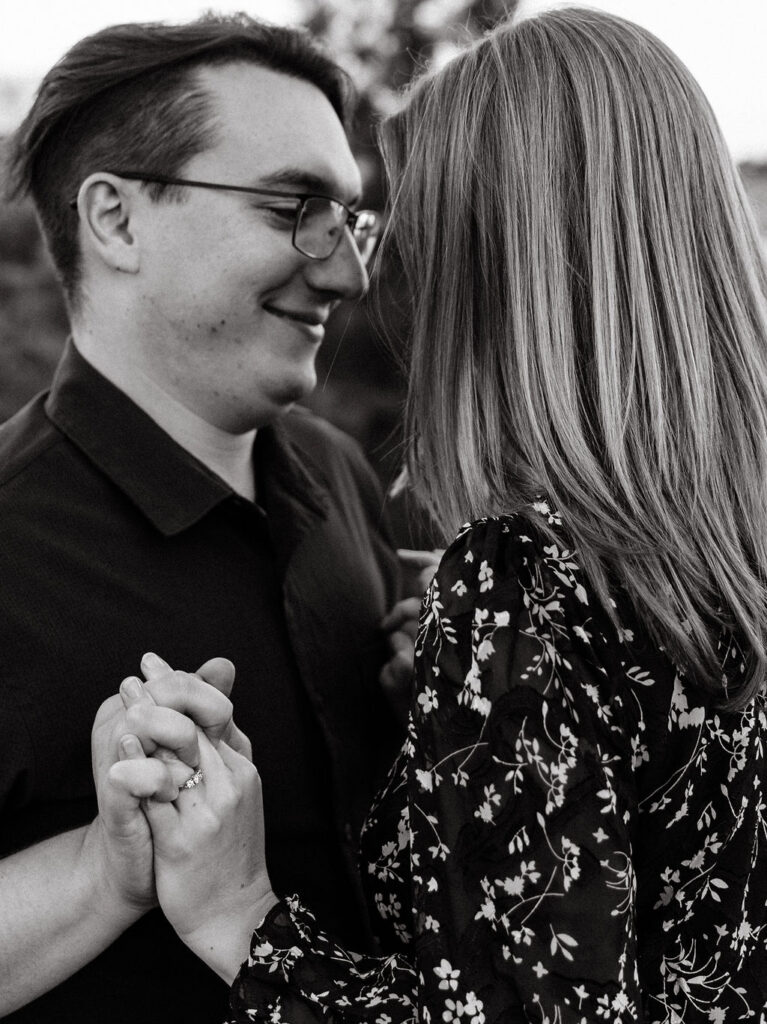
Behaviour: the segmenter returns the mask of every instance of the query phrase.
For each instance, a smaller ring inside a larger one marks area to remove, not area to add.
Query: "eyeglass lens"
[[[308,256],[322,259],[331,255],[338,245],[347,223],[347,209],[341,204],[322,197],[310,197],[304,201],[303,206],[295,231],[295,244]],[[365,262],[372,253],[375,242],[375,217],[363,213],[358,217],[352,233],[360,253],[361,259]]]

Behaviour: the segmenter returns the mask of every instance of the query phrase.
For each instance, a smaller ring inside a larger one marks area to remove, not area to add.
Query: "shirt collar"
[[[51,421],[117,486],[163,534],[170,537],[188,528],[235,493],[225,482],[170,437],[126,395],[88,363],[70,340],[58,366],[46,404],[46,412]],[[303,466],[282,424],[259,430],[261,471],[269,480],[267,512],[280,510],[288,502],[293,515],[301,512],[305,529],[318,516],[323,516],[328,498],[321,484]]]

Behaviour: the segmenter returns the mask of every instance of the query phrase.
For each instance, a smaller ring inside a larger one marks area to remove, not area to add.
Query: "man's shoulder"
[[[45,412],[46,393],[42,393],[34,398],[0,427],[0,490],[5,488],[39,461],[42,456],[62,441],[62,434],[51,422]]]

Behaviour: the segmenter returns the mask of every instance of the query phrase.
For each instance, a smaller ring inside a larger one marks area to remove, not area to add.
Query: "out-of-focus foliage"
[[[0,200],[0,419],[5,419],[48,383],[68,329],[68,321],[60,289],[40,234],[31,202],[11,203]]]
[[[397,93],[420,71],[464,45],[514,12],[518,0],[378,0],[374,5],[368,0],[304,0],[306,11],[304,22],[313,33],[324,40],[353,78],[367,108],[377,114],[389,113],[397,101]]]

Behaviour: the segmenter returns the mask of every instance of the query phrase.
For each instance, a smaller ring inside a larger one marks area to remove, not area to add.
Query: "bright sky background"
[[[767,0],[630,0],[591,0],[590,4],[635,20],[657,34],[683,59],[697,77],[716,112],[735,158],[767,160]],[[207,7],[224,10],[245,8],[251,14],[287,24],[296,18],[299,7],[297,0],[235,0],[230,4],[192,0],[35,0],[0,0],[0,78],[16,77],[37,78],[76,40],[106,25],[122,21],[165,20],[184,21],[196,16]],[[525,11],[552,5],[548,0],[521,0]]]

